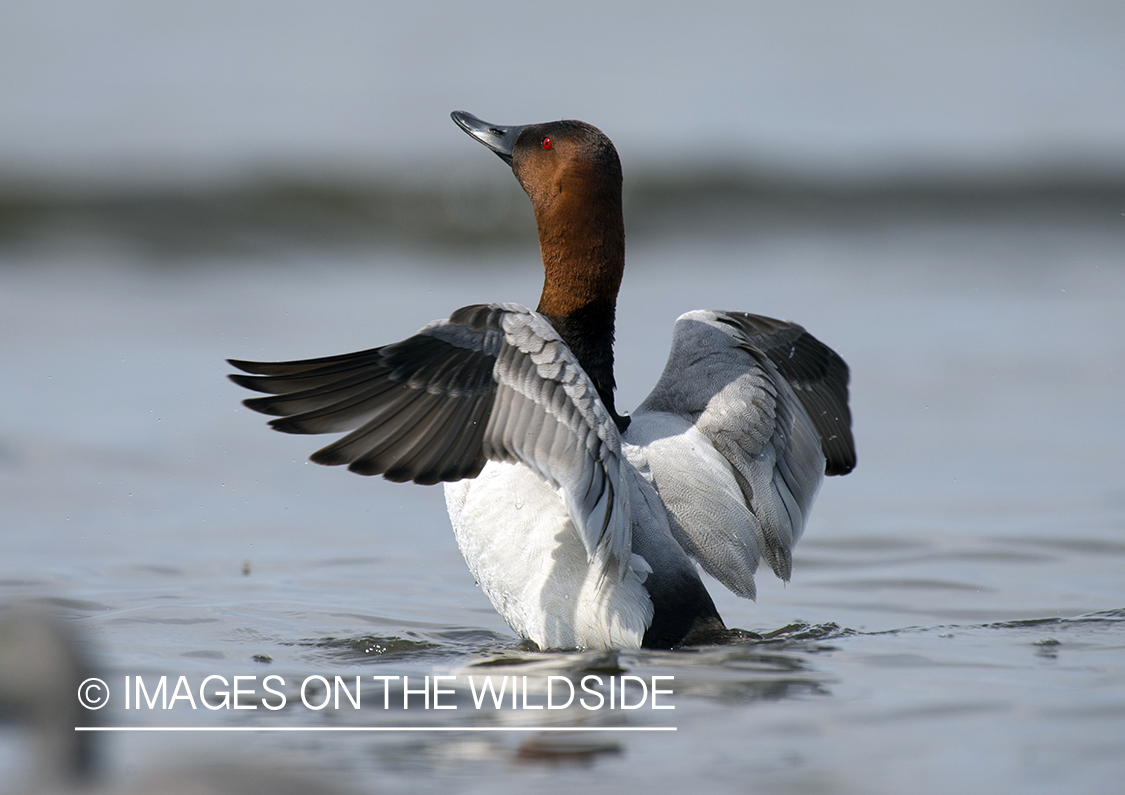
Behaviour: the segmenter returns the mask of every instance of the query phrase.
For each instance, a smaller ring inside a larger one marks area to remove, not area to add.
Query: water
[[[850,364],[859,468],[825,483],[787,586],[761,571],[756,605],[709,584],[726,623],[765,635],[726,647],[667,652],[538,654],[521,647],[475,586],[456,548],[439,491],[363,478],[304,462],[320,440],[272,433],[225,378],[224,358],[291,358],[339,353],[392,341],[466,303],[493,300],[535,301],[541,279],[533,249],[290,249],[237,256],[213,251],[164,256],[81,233],[45,246],[7,247],[0,267],[0,497],[0,604],[30,599],[53,606],[91,642],[96,669],[116,691],[102,723],[121,726],[676,727],[676,732],[529,732],[134,734],[100,736],[107,784],[129,784],[173,764],[291,765],[324,784],[350,791],[417,792],[611,791],[626,787],[673,793],[704,779],[715,792],[1112,792],[1125,770],[1125,413],[1124,220],[1047,213],[770,226],[706,237],[649,231],[632,236],[619,318],[619,405],[636,406],[660,373],[674,317],[693,307],[740,309],[795,319],[838,350]],[[670,676],[672,710],[475,710],[467,677],[529,677],[534,705],[546,676]],[[253,677],[282,676],[289,703],[282,711],[124,710],[123,677],[185,677],[193,687],[210,674]],[[456,677],[455,710],[403,709],[397,682],[385,711],[371,676],[410,676],[410,687],[436,675]],[[313,675],[365,678],[365,708],[310,710],[299,704],[298,683]],[[11,725],[0,734],[0,789],[19,792],[27,736]]]

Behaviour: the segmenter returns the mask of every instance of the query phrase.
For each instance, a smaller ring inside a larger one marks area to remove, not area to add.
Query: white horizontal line
[[[560,727],[518,726],[508,727],[486,726],[428,727],[410,726],[306,727],[297,726],[201,727],[145,727],[97,726],[95,727],[75,727],[75,731],[82,732],[197,732],[268,731],[357,732],[485,732],[493,731],[528,732],[648,732],[677,731],[677,727]]]

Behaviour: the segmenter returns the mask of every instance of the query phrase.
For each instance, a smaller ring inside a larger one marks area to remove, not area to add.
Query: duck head
[[[621,429],[628,421],[616,414],[613,402],[613,335],[615,308],[624,268],[624,226],[622,208],[622,170],[614,144],[600,130],[582,121],[568,120],[526,125],[500,125],[486,122],[464,111],[452,112],[454,122],[510,165],[516,178],[531,200],[535,215],[545,276],[538,311],[547,316],[588,373]]]
[[[546,277],[539,310],[551,316],[566,316],[587,306],[607,303],[614,307],[624,267],[624,227],[621,203],[622,175],[619,157],[611,141],[598,129],[581,121],[567,120],[528,125],[510,126],[487,123],[469,113],[453,112],[453,121],[509,164],[534,207]]]

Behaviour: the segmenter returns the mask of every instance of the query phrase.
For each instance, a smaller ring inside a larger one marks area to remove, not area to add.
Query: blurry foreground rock
[[[32,757],[24,774],[29,787],[46,790],[70,787],[91,779],[93,770],[92,737],[90,733],[74,731],[76,726],[90,725],[97,713],[82,708],[77,699],[78,686],[89,675],[83,652],[69,628],[42,608],[21,604],[0,614],[0,720],[18,725],[27,731]]]
[[[78,700],[78,687],[91,675],[82,644],[68,625],[39,606],[21,605],[0,610],[0,720],[25,731],[30,757],[25,768],[0,782],[0,791],[39,794],[138,795],[147,794],[190,795],[344,795],[342,791],[279,765],[210,762],[195,764],[181,758],[176,766],[153,765],[126,787],[117,786],[109,769],[94,770],[98,733],[75,731],[75,727],[92,725],[100,713],[82,708]]]

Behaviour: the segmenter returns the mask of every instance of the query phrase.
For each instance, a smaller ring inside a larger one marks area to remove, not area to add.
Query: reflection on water
[[[774,786],[795,780],[802,769],[840,770],[855,785],[887,780],[845,763],[838,750],[850,745],[874,764],[889,764],[904,748],[901,734],[971,754],[972,748],[947,733],[964,722],[985,720],[999,732],[1011,720],[1026,724],[1026,699],[1040,687],[1051,689],[1035,709],[1070,732],[1093,721],[1102,731],[1125,717],[1122,698],[1090,701],[1083,680],[1102,690],[1108,682],[1088,673],[1090,665],[1111,666],[1119,673],[1125,607],[1079,616],[862,632],[833,625],[794,624],[729,644],[670,651],[536,652],[489,632],[433,633],[423,640],[392,636],[302,641],[318,655],[308,669],[324,673],[323,686],[281,688],[289,702],[278,713],[246,715],[240,725],[345,728],[376,725],[401,731],[376,737],[314,734],[267,743],[260,738],[202,753],[198,764],[166,769],[148,760],[136,768],[141,780],[186,787],[209,785],[227,792],[258,770],[245,756],[280,752],[307,777],[304,786],[332,790],[376,777],[391,791],[415,791],[419,777],[487,776],[501,792],[526,789],[522,775],[614,776],[614,766],[657,765],[670,782],[686,766],[702,771],[718,747],[730,746],[736,769],[758,769]],[[582,693],[608,695],[607,681],[633,677],[631,698],[637,698],[636,682],[656,675],[673,693],[674,711],[585,709],[574,703],[558,710],[528,709],[549,700],[548,677],[576,682],[597,676],[597,685]],[[300,698],[328,702],[334,676],[358,692],[360,678],[370,675],[391,680],[362,711],[301,708]],[[106,715],[108,725],[182,725],[184,720],[149,711],[130,715],[119,709]],[[1112,742],[1099,753],[1096,743],[1085,750],[1090,766],[1072,772],[1082,781],[1118,760]],[[440,692],[445,713],[419,706],[431,676],[447,679]],[[674,726],[670,740],[600,731]],[[782,750],[778,737],[793,745],[788,766],[761,765],[767,755]],[[232,725],[229,713],[187,718],[190,725]],[[486,678],[513,690],[478,699],[477,689]],[[192,665],[161,663],[159,672],[210,671],[196,659]],[[13,705],[8,664],[0,681],[4,707]],[[823,722],[850,727],[848,739],[823,734]],[[71,709],[56,716],[68,735],[74,719]],[[1050,769],[1056,777],[1063,770],[1040,758],[1030,769]],[[1059,697],[1058,687],[1075,687],[1070,696]],[[557,728],[579,729],[577,734],[550,733]],[[114,672],[99,672],[114,683]]]
[[[390,637],[366,635],[354,638],[330,638],[306,641],[297,644],[327,652],[326,659],[352,663],[366,661],[385,663],[395,661],[412,661],[421,662],[430,659],[446,659],[451,655],[481,653],[487,648],[510,643],[510,639],[489,632],[469,630],[450,630],[430,634],[426,637]]]

